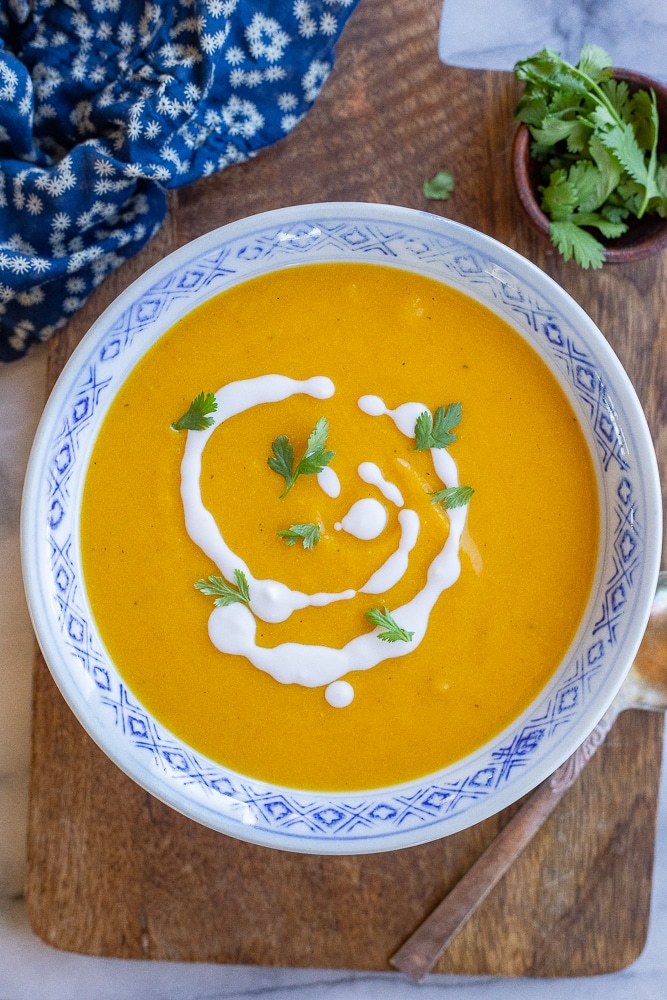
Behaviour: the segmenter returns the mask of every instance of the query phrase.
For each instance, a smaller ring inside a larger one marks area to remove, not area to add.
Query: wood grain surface
[[[59,948],[97,955],[168,960],[385,970],[390,955],[460,877],[513,812],[511,808],[467,831],[424,846],[387,854],[341,858],[309,857],[244,844],[199,826],[152,798],[117,769],[80,728],[38,655],[35,672],[27,902],[32,927],[41,938]],[[522,215],[511,181],[512,110],[520,91],[511,74],[461,70],[441,65],[436,52],[441,0],[361,0],[338,44],[336,66],[314,108],[289,136],[248,163],[235,166],[171,195],[169,219],[144,252],[108,277],[68,326],[51,342],[49,388],[88,326],[117,294],[156,260],[206,231],[249,214],[291,204],[331,200],[389,202],[443,214],[498,238],[535,262],[562,284],[599,325],[629,372],[643,404],[654,437],[664,482],[667,463],[667,256],[587,273],[563,262]],[[648,923],[663,719],[634,711],[621,717],[607,741],[543,829],[450,946],[434,971],[519,976],[572,976],[613,972],[632,962],[643,949]],[[454,172],[457,188],[448,202],[425,202],[421,192],[422,181],[445,166]]]

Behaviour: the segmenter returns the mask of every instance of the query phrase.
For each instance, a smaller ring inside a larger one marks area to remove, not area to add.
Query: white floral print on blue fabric
[[[334,45],[358,0],[292,0],[281,4],[267,0],[64,0],[0,0],[0,361],[10,361],[23,355],[31,343],[46,339],[73,314],[107,273],[140,250],[158,229],[166,213],[166,192],[247,159],[291,131],[316,99],[332,67]]]

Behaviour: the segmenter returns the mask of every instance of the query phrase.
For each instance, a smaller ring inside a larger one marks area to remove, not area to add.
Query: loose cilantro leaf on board
[[[390,642],[401,641],[408,642],[412,640],[415,632],[410,632],[400,627],[386,608],[382,611],[378,608],[374,608],[365,612],[367,618],[371,623],[386,630],[377,634],[378,638],[384,641]]]
[[[318,524],[312,523],[305,523],[303,524],[292,524],[289,529],[278,530],[277,535],[283,538],[287,545],[292,546],[301,540],[304,549],[313,549],[320,539],[320,528]]]
[[[456,487],[449,487],[441,490],[430,492],[431,502],[435,504],[439,504],[445,509],[452,509],[457,507],[464,506],[468,504],[474,492],[473,488],[469,486],[458,486]]]
[[[667,154],[658,152],[658,113],[654,90],[639,89],[632,94],[626,82],[612,78],[612,57],[597,45],[585,45],[575,67],[562,58],[558,52],[548,47],[514,65],[515,76],[524,83],[524,92],[515,110],[515,119],[526,124],[532,135],[531,156],[539,166],[541,206],[551,221],[550,237],[566,261],[573,257],[584,268],[602,268],[605,248],[598,236],[613,240],[627,231],[630,217],[642,218],[648,212],[667,218],[667,190],[663,179],[667,170]]]
[[[423,194],[427,199],[434,200],[447,200],[453,192],[455,184],[453,175],[450,171],[445,169],[438,172],[432,179],[424,181],[423,186]]]
[[[442,406],[438,407],[433,418],[427,410],[421,413],[417,419],[415,426],[415,450],[427,450],[431,448],[445,448],[456,440],[456,436],[452,431],[460,422],[462,414],[462,403],[455,403],[447,406],[447,410]]]
[[[203,430],[211,426],[214,422],[214,418],[208,415],[217,411],[217,401],[214,394],[201,392],[191,403],[187,411],[176,421],[172,423],[171,428],[177,431],[184,430]]]
[[[284,498],[294,485],[300,475],[305,474],[317,474],[330,463],[335,453],[331,451],[324,451],[328,434],[328,422],[322,416],[317,422],[314,429],[309,436],[306,449],[302,458],[294,469],[294,452],[288,438],[282,434],[276,438],[272,444],[273,455],[268,457],[267,461],[271,469],[285,478],[286,488],[280,498]]]
[[[230,585],[220,576],[210,576],[206,579],[201,579],[194,584],[194,588],[206,595],[215,597],[214,606],[223,607],[236,603],[249,604],[250,600],[248,581],[244,573],[236,568],[234,574],[236,586]]]

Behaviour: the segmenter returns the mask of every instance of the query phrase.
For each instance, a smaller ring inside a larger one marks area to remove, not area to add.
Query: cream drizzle
[[[430,613],[443,590],[453,585],[460,574],[459,546],[461,534],[465,525],[466,507],[450,510],[450,532],[443,548],[430,564],[425,585],[408,603],[390,611],[399,626],[415,634],[410,642],[386,643],[376,638],[380,628],[355,637],[341,648],[290,642],[267,648],[256,645],[256,620],[250,609],[241,603],[215,608],[209,617],[208,630],[212,642],[220,651],[243,655],[258,668],[268,673],[281,683],[296,683],[306,687],[317,687],[327,685],[354,670],[368,670],[385,660],[402,657],[417,648],[425,635]]]
[[[399,507],[404,506],[404,500],[400,491],[396,485],[386,480],[381,470],[375,463],[369,462],[359,464],[358,473],[361,479],[368,484],[376,486],[387,500]]]
[[[348,600],[355,596],[355,591],[351,589],[338,593],[317,593],[312,595],[292,590],[277,580],[258,580],[242,558],[227,545],[213,517],[205,507],[201,496],[200,481],[203,451],[212,433],[222,422],[261,403],[280,401],[298,393],[303,393],[319,399],[328,398],[336,391],[329,378],[319,377],[299,381],[278,375],[267,375],[228,384],[216,393],[217,408],[213,424],[206,430],[188,432],[181,468],[181,494],[185,516],[186,529],[190,537],[217,566],[228,581],[233,581],[235,568],[241,570],[247,577],[251,596],[250,607],[259,618],[270,623],[284,622],[293,612],[311,606],[322,607],[339,600]]]
[[[398,518],[401,529],[401,537],[398,548],[385,562],[379,569],[374,572],[365,585],[359,588],[360,592],[375,594],[386,592],[398,582],[407,570],[409,553],[415,548],[420,529],[420,520],[416,512],[407,508],[399,512]]]
[[[377,639],[378,628],[355,637],[340,648],[291,642],[268,648],[256,645],[256,617],[268,622],[284,621],[295,610],[309,606],[322,606],[355,596],[355,590],[310,595],[292,590],[276,580],[256,580],[243,560],[227,546],[210,512],[203,505],[199,483],[204,448],[215,428],[227,419],[261,403],[281,400],[300,392],[320,399],[329,398],[336,389],[330,379],[320,376],[298,382],[280,375],[268,375],[228,384],[216,393],[218,408],[210,429],[188,433],[181,469],[181,491],[188,534],[216,564],[227,580],[233,580],[234,570],[241,569],[249,579],[250,606],[239,603],[213,609],[207,629],[212,642],[222,652],[241,655],[283,684],[296,683],[308,687],[326,686],[329,703],[340,708],[350,703],[354,693],[348,682],[337,682],[352,670],[368,670],[384,660],[405,656],[418,647],[428,627],[429,615],[441,593],[457,580],[461,569],[459,551],[467,515],[467,506],[446,511],[451,528],[445,543],[428,568],[425,586],[407,603],[391,611],[398,625],[414,633],[412,641],[388,644]],[[420,520],[414,511],[402,510],[398,516],[402,531],[398,549],[369,579],[362,589],[366,593],[379,593],[398,582],[407,567],[407,556],[416,543]],[[418,403],[406,403],[391,411],[380,397],[368,395],[357,401],[361,410],[373,416],[389,415],[403,435],[413,438],[416,418],[428,408]],[[459,485],[456,463],[444,449],[431,449],[435,471],[445,485]]]
[[[405,403],[393,410],[387,408],[385,403],[380,397],[373,395],[364,395],[358,401],[358,406],[364,412],[373,416],[387,415],[391,417],[399,430],[407,437],[414,438],[416,421],[420,414],[429,409],[425,405],[414,402]]]

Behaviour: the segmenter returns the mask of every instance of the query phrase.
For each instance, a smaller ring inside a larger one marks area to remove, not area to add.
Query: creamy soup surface
[[[598,542],[598,501],[594,470],[580,425],[562,390],[535,351],[491,311],[455,290],[415,274],[371,264],[308,264],[285,269],[238,285],[193,310],[162,336],[131,373],[111,405],[94,448],[82,502],[81,529],[86,588],[102,639],[133,695],[167,728],[204,755],[248,776],[290,787],[334,791],[387,786],[427,775],[470,753],[500,732],[531,703],[556,668],[576,633],[592,585]],[[326,449],[335,453],[322,475],[302,474],[281,500],[287,481],[267,463],[276,437],[288,437],[297,465],[321,417],[328,422]],[[415,415],[460,403],[461,419],[447,448],[415,450]],[[220,608],[194,584],[213,575],[235,584],[234,568],[245,571],[251,601]],[[200,392],[217,394],[218,408],[209,431],[174,431],[171,426]],[[366,614],[371,608],[389,612],[413,637],[386,643]],[[467,504],[447,511],[429,494],[462,484],[475,490]],[[299,524],[317,524],[320,539],[310,550],[277,534]]]

